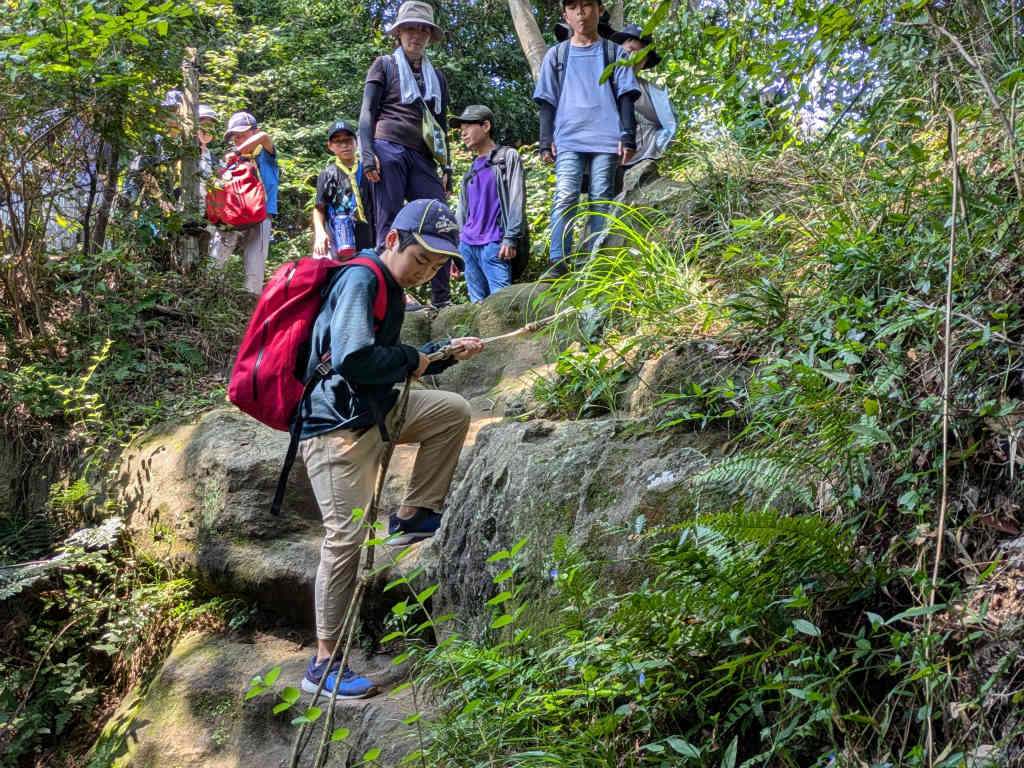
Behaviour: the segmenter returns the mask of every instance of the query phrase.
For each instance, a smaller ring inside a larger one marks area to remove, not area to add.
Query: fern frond
[[[814,503],[814,486],[811,479],[817,473],[798,456],[784,457],[771,453],[751,453],[725,459],[693,479],[693,488],[696,493],[713,490],[726,492],[731,498],[741,494],[763,499],[762,506],[766,508],[771,506],[783,493],[807,508],[812,508]]]

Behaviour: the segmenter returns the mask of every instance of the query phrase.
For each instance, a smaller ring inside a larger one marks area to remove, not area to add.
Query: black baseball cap
[[[459,237],[459,230],[454,216],[445,204],[435,199],[420,199],[409,202],[398,212],[391,225],[392,229],[410,232],[419,244],[428,251],[438,253],[452,257],[460,258],[458,243]]]
[[[451,117],[449,123],[451,128],[456,129],[460,127],[462,123],[482,123],[488,120],[494,127],[494,117],[493,113],[487,106],[481,105],[470,105],[463,110],[462,114],[457,117]]]
[[[626,25],[622,30],[613,33],[608,37],[614,42],[620,45],[631,39],[636,39],[644,46],[651,46],[652,42],[652,35],[644,35],[641,26],[634,24]],[[661,57],[652,47],[647,53],[641,68],[644,69],[652,67],[660,63]]]
[[[335,134],[343,131],[349,133],[354,137],[358,137],[358,130],[355,124],[343,119],[335,122],[330,126],[327,135],[328,142]]]

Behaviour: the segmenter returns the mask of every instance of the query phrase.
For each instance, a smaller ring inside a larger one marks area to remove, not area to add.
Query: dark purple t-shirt
[[[422,112],[419,103],[401,104],[400,80],[392,56],[379,56],[372,64],[366,78],[366,82],[380,83],[384,90],[376,123],[374,139],[390,141],[415,150],[426,156],[431,157],[422,133]],[[434,115],[443,126],[446,122],[444,117],[448,109],[448,92],[446,80],[442,72],[435,67],[440,86],[442,106],[440,112]],[[422,92],[423,84],[419,70],[413,71]]]
[[[475,158],[471,169],[477,172],[467,185],[467,213],[461,233],[461,241],[467,244],[476,246],[501,241],[503,236],[500,226],[500,207],[495,176],[492,168],[486,165],[487,156]]]

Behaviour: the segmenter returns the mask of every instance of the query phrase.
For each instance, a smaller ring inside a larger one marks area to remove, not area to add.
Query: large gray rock
[[[277,768],[288,764],[297,727],[290,722],[311,704],[312,694],[304,694],[290,710],[274,715],[273,710],[284,686],[298,687],[312,651],[284,638],[263,634],[248,642],[230,637],[194,633],[179,641],[150,685],[133,690],[110,719],[89,755],[92,768],[179,768],[187,765],[208,768],[235,768],[242,766]],[[411,688],[392,694],[394,686],[407,670],[392,664],[389,656],[365,657],[356,651],[351,665],[370,676],[383,689],[378,696],[358,701],[337,701],[333,728],[349,728],[348,740],[333,745],[327,765],[336,768],[355,765],[370,748],[381,749],[380,765],[397,765],[414,746],[415,731],[401,722],[417,710]],[[244,698],[253,675],[265,675],[276,666],[281,670],[273,689],[246,702]],[[300,764],[304,768],[312,765],[319,741],[319,727]],[[325,712],[320,724],[326,719],[327,702],[322,696],[317,705]]]
[[[174,568],[200,575],[210,588],[251,596],[287,616],[307,622],[312,612],[311,572],[315,571],[322,532],[319,512],[301,460],[294,465],[280,518],[268,513],[288,443],[288,435],[270,429],[231,407],[209,412],[193,424],[163,426],[146,434],[128,448],[122,458],[118,482],[120,496],[134,540],[143,551]]]
[[[482,353],[470,360],[452,367],[432,379],[432,383],[440,388],[459,392],[468,399],[489,395],[492,399],[502,401],[532,383],[531,372],[551,361],[556,355],[547,336],[523,334],[519,336],[488,343]],[[443,310],[432,324],[432,339],[439,340],[451,337],[472,336],[487,338],[502,335],[553,314],[558,309],[544,293],[548,286],[540,283],[510,285],[476,305],[454,305]]]
[[[539,595],[551,568],[560,566],[552,557],[552,543],[558,534],[568,534],[570,548],[620,564],[607,570],[610,590],[642,577],[630,566],[630,557],[635,551],[635,538],[630,535],[637,525],[665,524],[684,520],[693,513],[690,480],[714,461],[724,436],[690,433],[644,433],[642,422],[606,419],[574,422],[531,421],[494,423],[481,430],[472,451],[465,453],[448,499],[443,525],[436,537],[424,543],[409,564],[426,566],[422,582],[441,584],[435,596],[437,614],[454,613],[457,621],[449,629],[479,637],[491,620],[491,611],[484,602],[501,590],[491,580],[510,564],[505,560],[487,564],[488,557],[529,537],[519,556],[525,567],[517,577],[529,586],[528,594]]]
[[[280,518],[271,517],[269,509],[287,447],[288,435],[268,428],[230,406],[209,412],[193,423],[167,425],[152,430],[131,444],[122,457],[117,486],[132,536],[142,551],[176,569],[196,574],[212,589],[241,594],[307,626],[311,621],[314,579],[323,535],[320,514],[300,456],[294,464]],[[403,336],[412,343],[463,335],[497,336],[540,316],[547,306],[538,297],[543,289],[529,284],[512,286],[480,304],[451,307],[432,320],[423,312],[409,313]],[[524,336],[494,344],[488,351],[420,384],[456,390],[483,401],[473,429],[492,419],[496,404],[485,397],[494,389],[528,387],[531,366],[542,364],[548,341]],[[396,450],[381,507],[386,508],[401,501],[415,453],[413,446],[401,446]]]

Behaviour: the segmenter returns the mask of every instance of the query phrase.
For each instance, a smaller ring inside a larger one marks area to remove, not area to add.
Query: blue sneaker
[[[394,545],[403,545],[432,536],[438,530],[442,516],[426,508],[419,508],[413,517],[406,519],[399,518],[397,513],[392,513],[389,518],[388,537],[388,543]]]
[[[336,685],[339,699],[360,699],[377,694],[377,688],[370,680],[356,675],[350,668],[346,667],[341,671],[340,679],[338,674],[340,662],[336,660],[335,667],[328,674],[324,685],[323,692],[329,694]],[[309,693],[316,692],[328,662],[327,659],[317,665],[315,653],[310,661],[305,675],[301,683],[302,690]]]

